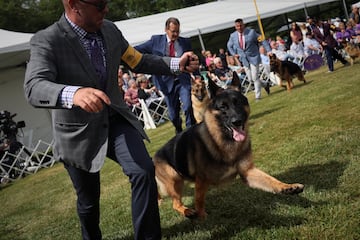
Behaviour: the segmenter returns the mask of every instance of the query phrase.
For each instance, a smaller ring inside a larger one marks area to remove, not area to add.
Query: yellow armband
[[[139,63],[142,57],[142,54],[135,49],[131,46],[129,45],[125,52],[124,53],[121,58],[123,62],[125,62],[130,68],[134,69]]]

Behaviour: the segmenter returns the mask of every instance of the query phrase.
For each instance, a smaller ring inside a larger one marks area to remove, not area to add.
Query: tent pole
[[[306,3],[304,3],[304,8],[305,18],[305,20],[308,15],[309,17],[307,10]]]
[[[346,19],[348,20],[349,18],[348,12],[346,4],[346,1],[345,0],[341,1],[343,2],[343,6],[345,14]]]
[[[205,47],[203,41],[201,33],[201,31],[202,30],[198,29],[198,35],[202,50],[205,51]]]
[[[265,36],[261,20],[258,10],[257,3],[256,5],[256,0],[254,0],[255,10],[256,8],[256,13],[258,21],[258,23],[261,33],[262,41],[266,40],[265,39]]]

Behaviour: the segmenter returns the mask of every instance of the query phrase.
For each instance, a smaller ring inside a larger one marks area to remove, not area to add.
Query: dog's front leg
[[[208,189],[209,185],[207,181],[204,181],[204,180],[197,177],[195,181],[195,209],[199,218],[202,219],[206,218],[207,214],[205,210],[205,201],[206,193]]]
[[[298,183],[292,184],[290,184],[284,183],[271,176],[266,173],[255,167],[248,169],[243,175],[245,181],[249,187],[254,188],[260,189],[264,191],[275,193],[293,194],[297,194],[302,192],[304,187],[304,185]]]

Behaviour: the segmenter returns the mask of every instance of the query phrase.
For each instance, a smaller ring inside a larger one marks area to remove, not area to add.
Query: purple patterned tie
[[[96,39],[99,36],[96,34],[88,33],[86,36],[87,40],[88,38],[90,42],[90,55],[91,61],[94,67],[99,80],[101,85],[101,89],[104,90],[106,85],[106,68],[104,62],[104,57],[102,53],[102,50],[99,45]]]

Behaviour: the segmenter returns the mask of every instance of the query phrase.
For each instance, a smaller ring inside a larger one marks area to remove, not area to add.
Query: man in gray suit
[[[261,87],[264,87],[267,93],[270,94],[270,85],[259,78],[259,64],[261,63],[261,59],[259,51],[259,38],[262,36],[254,30],[246,27],[242,19],[235,19],[235,31],[231,34],[227,43],[227,47],[230,54],[238,58],[245,68],[245,71],[250,81],[254,82],[255,90],[255,96],[257,100],[261,100]],[[271,49],[268,42],[263,38],[262,44],[265,48],[268,53],[270,53]]]
[[[184,71],[195,71],[198,67],[198,58],[191,52],[184,53],[180,58],[160,57],[153,55],[143,55],[130,46],[118,28],[111,22],[103,19],[108,11],[107,1],[99,0],[63,0],[65,13],[57,22],[34,35],[30,42],[30,58],[26,71],[24,85],[25,97],[32,106],[52,109],[53,136],[55,142],[53,152],[56,158],[64,163],[77,194],[77,210],[81,225],[83,239],[101,239],[102,234],[99,227],[100,171],[106,156],[120,164],[131,182],[132,196],[132,213],[135,239],[161,239],[160,222],[157,201],[157,188],[154,175],[154,166],[142,140],[148,138],[141,125],[124,102],[117,85],[117,72],[121,62],[127,65],[136,72],[159,74],[172,74]]]

